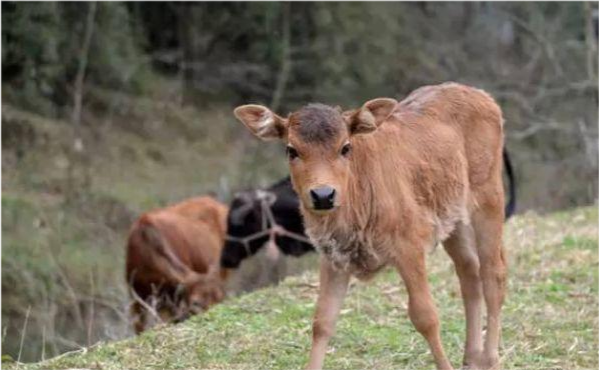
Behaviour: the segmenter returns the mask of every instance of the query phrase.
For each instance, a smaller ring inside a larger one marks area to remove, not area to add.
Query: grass
[[[114,92],[103,92],[91,87],[81,129],[86,156],[73,155],[73,129],[68,119],[50,118],[24,110],[4,101],[2,109],[2,356],[16,359],[20,354],[23,361],[39,361],[43,353],[48,357],[102,340],[121,339],[132,334],[127,323],[127,294],[123,278],[125,243],[129,227],[136,217],[144,211],[195,196],[212,193],[225,203],[233,192],[248,185],[265,185],[284,176],[285,161],[264,160],[283,153],[278,147],[261,145],[257,140],[245,140],[229,106],[207,104],[202,107],[181,107],[170,95],[171,89],[161,88],[158,97],[124,96],[114,100]],[[23,349],[20,345],[22,328],[29,308],[30,314]],[[116,102],[117,106],[104,110],[92,110],[93,105],[108,106]]]
[[[509,263],[509,290],[503,313],[502,361],[505,369],[593,369],[598,367],[598,301],[597,208],[581,208],[575,210],[542,216],[530,212],[508,221],[506,232],[506,245]],[[92,348],[34,364],[3,364],[14,369],[64,369],[71,368],[114,369],[177,369],[181,368],[226,369],[258,368],[273,369],[300,368],[306,363],[310,340],[310,329],[318,283],[315,268],[299,276],[286,279],[281,285],[230,299],[201,316],[197,316],[184,323],[155,329],[138,337],[116,342],[102,343]],[[426,343],[410,324],[406,311],[407,295],[396,273],[388,269],[370,283],[353,282],[338,324],[337,333],[331,343],[325,364],[326,368],[363,369],[409,368],[414,369],[432,368],[433,364]],[[440,247],[429,258],[430,280],[442,320],[442,335],[446,350],[455,367],[461,362],[464,334],[464,318],[457,280],[450,262]]]

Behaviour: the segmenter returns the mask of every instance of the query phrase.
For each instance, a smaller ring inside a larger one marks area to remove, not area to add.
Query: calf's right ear
[[[237,107],[234,111],[234,115],[256,136],[264,140],[282,139],[286,134],[287,130],[287,120],[280,117],[264,106],[258,105],[244,105]]]

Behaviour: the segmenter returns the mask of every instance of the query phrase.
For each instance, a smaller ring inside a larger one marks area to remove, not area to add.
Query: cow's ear
[[[286,134],[287,130],[287,120],[280,117],[264,106],[256,105],[244,105],[237,107],[234,111],[234,115],[256,136],[264,140],[282,139]]]
[[[396,99],[386,98],[377,98],[367,102],[359,109],[344,112],[343,116],[347,123],[350,134],[363,134],[373,132],[390,116],[397,104]]]

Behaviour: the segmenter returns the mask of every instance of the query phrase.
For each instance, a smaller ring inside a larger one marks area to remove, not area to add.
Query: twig
[[[23,349],[25,336],[28,322],[31,309],[31,306],[29,306],[26,313],[25,319],[22,330],[20,344],[18,356],[17,361],[18,365],[16,366],[19,367],[21,362],[22,351]]]
[[[79,327],[83,327],[84,322],[76,292],[70,283],[66,275],[56,259],[55,259],[50,247],[46,245],[48,252],[48,256],[50,260],[55,266],[58,274],[67,290],[67,292],[71,299],[73,304],[73,308],[75,312],[76,321]]]
[[[103,342],[98,342],[93,345],[86,348],[87,347],[81,347],[78,349],[70,351],[65,352],[52,358],[52,362],[68,356],[76,354],[84,354],[88,352],[91,349],[101,344]]]
[[[132,287],[131,284],[129,287],[130,293],[133,299],[137,302],[141,304],[146,310],[152,314],[152,316],[161,322],[163,322],[163,321],[154,308],[152,307],[139,296]]]
[[[535,106],[540,102],[548,98],[554,97],[558,97],[563,96],[567,94],[578,93],[583,93],[589,91],[596,91],[597,87],[596,81],[588,80],[583,80],[579,81],[574,81],[566,84],[562,84],[558,87],[550,87],[544,88],[542,87],[537,89],[536,96],[531,99],[533,107]]]
[[[42,350],[41,357],[42,361],[45,361],[45,355],[46,337],[46,326],[44,325],[42,329]]]
[[[508,134],[509,137],[517,140],[523,140],[535,135],[536,134],[541,131],[546,131],[551,130],[556,131],[567,132],[571,133],[573,130],[565,127],[556,122],[538,122],[530,124],[530,126],[523,130],[515,132],[512,132]]]
[[[70,347],[73,348],[81,349],[86,348],[77,342],[56,334],[51,338],[57,342]]]
[[[543,36],[537,32],[526,22],[513,14],[501,9],[497,9],[504,14],[510,19],[518,26],[527,33],[536,41],[541,45],[544,51],[547,58],[551,63],[557,76],[563,76],[563,69],[556,58],[555,51],[551,43]]]
[[[89,272],[91,291],[91,296],[92,298],[90,303],[90,307],[88,320],[87,335],[87,345],[89,346],[91,345],[93,326],[94,322],[95,306],[95,300],[93,299],[95,292],[95,287],[93,275],[93,267]]]

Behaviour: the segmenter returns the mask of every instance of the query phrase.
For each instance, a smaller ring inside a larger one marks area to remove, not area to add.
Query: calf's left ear
[[[373,132],[390,116],[397,104],[396,99],[386,98],[377,98],[367,102],[359,109],[342,113],[345,119],[349,128],[350,134],[363,134]]]
[[[287,128],[287,120],[280,117],[264,106],[258,105],[244,105],[237,107],[234,111],[234,115],[256,136],[264,140],[282,139],[286,134]]]

